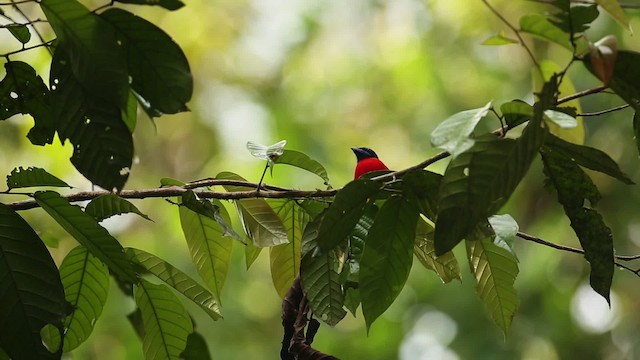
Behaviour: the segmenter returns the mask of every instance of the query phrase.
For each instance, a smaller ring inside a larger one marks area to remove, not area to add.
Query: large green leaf
[[[297,167],[308,171],[320,177],[324,180],[326,186],[329,184],[329,180],[326,169],[317,161],[312,159],[307,155],[301,152],[293,150],[283,150],[283,153],[275,159],[274,164],[285,164]]]
[[[340,282],[340,276],[338,272],[339,266],[339,261],[332,250],[314,257],[312,252],[306,253],[301,260],[300,278],[305,295],[309,301],[313,314],[326,323],[331,326],[335,326],[347,314],[343,307],[344,300]]]
[[[455,157],[473,146],[474,140],[470,137],[479,121],[487,115],[493,103],[489,102],[484,107],[460,112],[453,115],[442,122],[431,132],[431,142],[433,146],[445,150]]]
[[[444,283],[448,283],[455,279],[462,280],[458,262],[453,252],[449,251],[440,256],[436,256],[434,245],[434,228],[423,219],[419,219],[417,223],[414,248],[414,253],[422,265],[426,268],[435,272]]]
[[[488,310],[493,320],[503,332],[506,337],[519,303],[514,285],[516,277],[519,272],[515,256],[509,251],[495,244],[489,238],[480,240],[466,240],[467,253],[471,270],[477,282],[476,292]]]
[[[147,5],[151,5],[160,6],[168,10],[175,10],[179,9],[184,6],[183,2],[179,0],[116,0],[117,2],[130,4]]]
[[[561,11],[553,14],[553,18],[549,19],[552,23],[565,32],[571,34],[581,33],[589,29],[592,22],[600,15],[596,5],[584,6],[571,6],[567,1],[567,4],[559,6],[555,4]]]
[[[274,199],[269,202],[287,230],[289,242],[285,244],[278,245],[270,248],[270,267],[272,279],[275,289],[283,299],[294,280],[299,273],[301,252],[301,242],[304,229],[309,216],[298,206],[294,200],[288,199]]]
[[[7,176],[7,185],[9,189],[29,187],[49,186],[58,187],[70,187],[67,183],[52,175],[42,168],[33,167],[29,167],[25,169],[22,167],[12,169],[11,174]]]
[[[34,127],[30,130],[27,136],[32,143],[36,145],[43,145],[52,143],[55,129],[53,117],[51,115],[51,107],[49,91],[42,79],[29,64],[18,61],[9,61],[4,64],[6,72],[5,76],[0,83],[0,120],[4,120],[18,113],[29,114],[34,118],[35,123]]]
[[[129,282],[136,282],[137,278],[130,261],[126,257],[123,249],[119,242],[113,237],[109,233],[104,227],[100,226],[92,216],[83,212],[78,206],[72,205],[64,198],[54,191],[35,192],[34,198],[43,209],[71,235],[93,255],[101,261],[121,280]]]
[[[145,269],[198,305],[214,320],[218,320],[222,317],[219,307],[213,295],[193,279],[183,272],[162,259],[154,255],[139,249],[127,248],[126,253],[129,258],[141,265]]]
[[[327,251],[346,241],[347,238],[365,211],[365,205],[369,202],[370,198],[378,192],[382,184],[368,180],[357,180],[349,183],[342,188],[337,194],[324,216],[320,227],[317,242],[319,249],[323,251]]]
[[[595,171],[601,172],[619,180],[626,184],[634,184],[634,182],[622,171],[617,163],[607,154],[601,150],[582,145],[575,144],[565,141],[560,138],[550,135],[545,141],[545,146],[570,158],[578,164]]]
[[[186,348],[188,335],[193,332],[193,326],[190,316],[178,298],[164,285],[155,285],[143,279],[135,287],[134,294],[135,300],[141,311],[144,329],[143,350],[145,360],[178,360],[182,351]]]
[[[197,213],[208,217],[216,221],[222,228],[225,236],[230,236],[236,239],[246,245],[247,243],[244,238],[235,232],[229,222],[230,217],[226,209],[218,199],[198,199],[194,192],[190,189],[183,193],[181,198],[182,202],[181,205]]]
[[[40,6],[57,36],[58,42],[58,47],[56,51],[64,51],[74,76],[86,92],[90,93],[92,97],[105,101],[119,109],[125,109],[129,90],[129,81],[125,56],[125,50],[116,37],[114,29],[100,17],[75,0],[41,0]]]
[[[422,214],[433,220],[437,213],[438,194],[442,179],[442,175],[424,170],[407,173],[402,179],[404,188],[409,190],[415,197],[418,201],[419,208]]]
[[[180,354],[180,359],[187,360],[209,360],[211,359],[207,343],[203,336],[197,332],[193,332],[188,336],[185,350]]]
[[[585,253],[585,257],[591,266],[590,281],[591,287],[608,301],[614,270],[614,262],[613,239],[611,231],[606,225],[598,212],[585,206],[585,200],[589,200],[592,206],[599,200],[600,194],[591,180],[584,172],[572,159],[544,147],[542,155],[545,173],[549,179],[549,184],[556,189],[559,201],[562,205],[567,216],[571,221],[571,226],[576,234]]]
[[[631,31],[631,27],[624,11],[617,0],[594,0],[599,5],[613,18],[619,23],[624,26],[627,30]]]
[[[179,210],[181,224],[188,246],[193,261],[196,266],[198,272],[209,288],[213,293],[217,302],[220,303],[221,293],[229,269],[233,239],[225,235],[224,229],[214,220],[208,217],[181,206]]]
[[[74,310],[65,320],[65,339],[63,348],[64,352],[68,352],[76,348],[88,338],[92,331],[95,323],[102,311],[107,298],[109,286],[109,272],[107,267],[97,258],[87,251],[86,247],[78,246],[68,253],[60,267],[60,274],[64,288],[67,301],[73,306]]]
[[[416,226],[419,214],[416,204],[411,200],[398,196],[392,196],[384,204],[377,214],[374,222],[369,231],[360,263],[360,274],[359,289],[364,317],[368,330],[371,325],[394,301],[404,286],[407,279],[412,265]]]
[[[436,255],[441,255],[452,249],[480,223],[496,212],[508,199],[524,176],[543,142],[546,131],[541,125],[543,114],[552,104],[557,88],[557,76],[552,76],[551,81],[546,83],[534,108],[534,114],[519,139],[501,139],[489,134],[477,138],[473,147],[466,152],[451,160],[445,172],[440,190],[438,212],[435,231],[435,243]]]
[[[131,79],[131,86],[137,96],[141,98],[140,103],[150,116],[158,116],[165,112],[170,114],[187,111],[186,102],[190,100],[193,92],[193,81],[187,60],[180,47],[161,29],[149,22],[124,10],[116,8],[111,8],[100,14],[103,19],[114,27],[117,37],[126,51],[128,68]]]
[[[137,207],[127,200],[120,197],[114,194],[105,194],[97,197],[90,201],[85,208],[85,212],[96,218],[97,221],[101,221],[112,216],[127,213],[134,213],[148,220],[152,220],[148,216],[141,212]]]
[[[562,46],[569,50],[573,48],[568,34],[554,24],[545,16],[537,14],[531,14],[520,17],[520,31],[526,33],[545,39]]]
[[[257,247],[268,247],[288,243],[287,232],[280,219],[270,206],[264,199],[256,198],[244,199],[234,201],[246,233]],[[227,179],[245,181],[245,179],[236,174],[229,172],[221,172],[215,177],[218,179]],[[232,192],[235,191],[247,191],[247,188],[233,185],[224,185],[225,190]]]
[[[4,349],[11,358],[28,360],[51,359],[60,358],[61,350],[52,349],[56,354],[49,352],[43,344],[40,334],[41,329],[48,324],[54,325],[62,334],[62,320],[65,315],[65,300],[63,286],[56,266],[47,248],[27,222],[14,211],[0,203],[0,348]]]
[[[51,98],[56,127],[61,141],[69,139],[74,146],[71,162],[83,175],[94,183],[108,190],[115,188],[121,189],[128,178],[132,163],[133,153],[133,141],[131,133],[122,118],[122,112],[119,107],[108,102],[102,101],[86,91],[85,87],[79,82],[72,71],[68,58],[64,52],[57,48],[53,56],[50,79],[50,85],[52,89]]]

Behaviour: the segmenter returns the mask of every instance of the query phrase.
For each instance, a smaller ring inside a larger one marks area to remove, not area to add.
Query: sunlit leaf
[[[570,129],[578,127],[578,122],[576,118],[572,116],[562,112],[553,110],[545,110],[544,113],[545,117],[550,120],[558,126],[563,129]]]
[[[7,206],[0,203],[0,346],[12,359],[60,359],[61,349],[55,354],[49,352],[42,342],[40,331],[46,324],[53,324],[62,334],[62,320],[65,315],[65,297],[61,280],[56,266],[48,250],[35,232],[24,219]]]
[[[245,247],[245,259],[246,269],[248,270],[258,257],[260,254],[263,248],[255,246],[252,242],[249,242]]]
[[[412,265],[416,226],[419,214],[416,204],[408,199],[398,196],[391,196],[377,213],[375,220],[368,233],[367,239],[360,263],[360,273],[359,290],[367,329],[370,329],[371,325],[394,301],[404,286],[407,279]]]
[[[206,216],[197,213],[183,206],[179,208],[180,218],[182,229],[186,239],[190,254],[199,274],[213,293],[217,302],[220,303],[221,294],[227,275],[230,263],[231,253],[233,242],[232,238],[224,235],[224,229],[214,220]]]
[[[126,51],[128,69],[131,80],[131,89],[144,100],[140,103],[150,116],[166,113],[171,114],[188,110],[186,103],[191,98],[193,91],[193,81],[188,62],[182,50],[162,29],[142,18],[134,15],[127,11],[116,8],[110,8],[99,15],[115,29],[116,36]]]
[[[570,224],[576,234],[585,253],[585,257],[591,266],[590,279],[590,284],[592,288],[609,302],[609,296],[614,270],[613,236],[600,214],[592,208],[588,208],[585,204],[585,200],[589,200],[592,206],[599,200],[600,196],[599,192],[591,180],[578,165],[569,158],[548,148],[543,148],[543,156],[544,170],[549,180],[549,184],[557,191],[558,199],[571,223]]]
[[[519,304],[514,284],[519,271],[516,258],[511,252],[495,244],[489,238],[480,240],[467,240],[466,244],[469,263],[473,274],[477,282],[476,292],[487,309],[496,325],[501,329],[506,337]]]
[[[182,294],[201,308],[215,321],[223,317],[214,296],[210,292],[189,276],[162,259],[145,251],[132,248],[127,248],[126,253],[128,257],[138,263],[148,271]]]
[[[178,0],[116,0],[117,2],[130,4],[145,5],[153,5],[162,7],[168,10],[176,10],[181,8],[185,5],[182,1]]]
[[[515,127],[530,120],[533,115],[533,107],[525,102],[521,100],[513,100],[513,101],[502,104],[500,108],[501,113],[504,118],[505,124],[511,128]]]
[[[481,108],[463,111],[455,114],[441,122],[431,133],[431,144],[435,147],[445,150],[455,157],[473,146],[474,141],[470,136],[480,120],[487,115],[493,103],[489,101],[485,106]]]
[[[631,27],[624,11],[617,0],[595,0],[595,2],[603,8],[611,17],[628,30],[631,31]]]
[[[49,90],[42,79],[29,64],[19,61],[9,61],[4,64],[6,72],[5,76],[0,83],[0,120],[4,120],[18,113],[29,114],[33,117],[35,122],[34,126],[27,135],[32,144],[37,145],[43,145],[52,143],[55,131],[54,120],[51,114],[51,106]]]
[[[126,108],[122,110],[121,116],[129,131],[133,133],[136,127],[137,123],[137,114],[138,104],[137,99],[133,92],[130,92],[128,98]]]
[[[458,262],[453,252],[449,251],[440,256],[436,256],[434,245],[434,228],[424,220],[419,219],[417,223],[414,248],[414,253],[422,265],[426,268],[435,272],[445,284],[455,279],[460,280],[462,279]]]
[[[285,164],[297,167],[308,171],[321,177],[328,186],[329,183],[329,179],[325,168],[318,162],[312,159],[304,153],[298,151],[292,150],[283,150],[282,154],[275,159],[274,164]]]
[[[245,239],[235,232],[230,224],[230,217],[226,209],[218,199],[198,199],[192,190],[187,190],[181,197],[182,201],[181,205],[185,206],[198,214],[206,216],[216,221],[221,226],[224,231],[223,235],[232,237],[237,240],[246,245]]]
[[[569,50],[573,48],[568,34],[554,24],[550,22],[548,18],[545,16],[537,14],[531,14],[520,17],[520,31],[526,33],[545,39],[562,46]]]
[[[301,252],[301,241],[304,228],[308,219],[308,215],[296,204],[294,200],[286,199],[275,199],[269,202],[278,216],[279,216],[287,231],[289,243],[276,246],[270,248],[270,267],[272,279],[275,289],[283,299],[299,272]]]
[[[10,175],[7,176],[7,185],[9,189],[29,187],[51,186],[56,187],[71,187],[67,183],[52,175],[42,168],[33,167],[29,167],[25,169],[23,167],[13,168]]]
[[[510,38],[506,36],[503,32],[500,32],[500,33],[492,36],[488,38],[481,43],[483,45],[489,45],[493,46],[508,45],[515,44],[519,42],[517,39]]]
[[[143,279],[135,287],[134,294],[135,300],[141,311],[145,334],[143,340],[143,351],[145,360],[179,359],[181,352],[186,348],[188,335],[193,332],[193,326],[189,315],[181,302],[165,285],[155,285]]]
[[[515,256],[513,249],[513,243],[519,230],[519,227],[516,221],[508,214],[501,215],[492,215],[488,220],[495,234],[495,237],[493,241],[494,244],[501,247],[510,252]]]
[[[95,198],[88,203],[85,209],[86,213],[94,217],[97,221],[101,221],[112,216],[127,213],[134,213],[148,220],[152,220],[148,216],[141,212],[137,207],[127,200],[120,197],[114,194],[104,194],[106,195],[101,195]]]
[[[74,349],[87,340],[93,329],[96,322],[100,316],[107,298],[109,286],[109,272],[107,267],[98,259],[89,253],[85,247],[79,245],[67,254],[60,267],[60,274],[65,291],[67,301],[73,306],[74,310],[65,320],[64,325],[66,329],[63,351],[68,352]]]
[[[268,247],[288,243],[287,232],[281,221],[273,210],[264,199],[256,198],[250,199],[243,199],[235,201],[236,206],[246,233],[253,241],[254,245],[261,247]],[[245,179],[236,174],[229,172],[221,172],[215,177],[218,179],[228,179],[246,181]],[[246,191],[248,188],[231,185],[224,185],[225,190],[230,191]]]
[[[546,139],[544,146],[552,148],[553,150],[570,158],[578,164],[589,169],[603,173],[617,179],[626,184],[634,184],[634,182],[622,171],[617,163],[606,153],[598,149],[582,145],[573,144],[552,135]]]
[[[379,191],[381,184],[368,180],[357,180],[349,183],[340,190],[324,216],[320,227],[317,242],[319,249],[323,251],[327,251],[346,241],[348,236],[359,220],[364,213],[365,206],[371,197]]]
[[[43,209],[60,225],[93,255],[101,261],[123,281],[132,282],[136,282],[137,278],[130,262],[125,256],[123,248],[120,244],[104,227],[100,226],[92,216],[83,212],[78,206],[72,205],[64,198],[57,193],[52,191],[46,191],[42,192],[36,192],[34,198]]]

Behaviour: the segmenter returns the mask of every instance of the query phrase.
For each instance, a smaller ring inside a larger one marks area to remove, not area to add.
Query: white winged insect
[[[251,141],[247,142],[247,148],[251,155],[259,159],[266,160],[267,162],[267,166],[273,170],[274,162],[278,157],[282,155],[287,141],[283,140],[269,146],[255,143]]]

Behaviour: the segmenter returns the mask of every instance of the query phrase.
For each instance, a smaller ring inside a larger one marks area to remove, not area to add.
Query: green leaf
[[[571,159],[581,166],[606,174],[623,182],[630,185],[634,183],[620,168],[616,162],[611,157],[601,150],[582,145],[575,144],[565,141],[560,138],[550,135],[546,140],[544,146],[552,149],[557,152],[562,154]]]
[[[127,200],[120,197],[114,194],[104,194],[106,195],[101,195],[95,198],[88,203],[85,209],[86,213],[94,217],[98,222],[115,215],[120,215],[126,213],[134,213],[148,220],[152,220],[148,216],[142,213],[137,207]]]
[[[519,272],[515,256],[509,251],[502,247],[495,244],[489,239],[467,240],[466,244],[469,263],[473,274],[477,282],[476,292],[487,309],[496,325],[501,329],[506,337],[510,328],[512,320],[518,307],[519,303],[514,285],[515,280]]]
[[[509,128],[513,128],[528,121],[532,118],[533,114],[533,107],[525,102],[517,99],[510,102],[505,103],[501,105],[500,109],[503,116],[506,124]]]
[[[634,138],[639,155],[640,153],[640,115],[637,110],[634,113],[633,120],[633,124]]]
[[[513,249],[513,243],[519,230],[519,227],[516,221],[508,214],[501,215],[492,215],[488,220],[495,234],[494,244],[501,247],[510,252],[515,256]]]
[[[175,179],[169,178],[163,178],[160,180],[161,186],[162,187],[166,187],[175,186],[182,187],[186,184],[183,182]]]
[[[480,120],[486,116],[492,106],[492,102],[488,102],[484,107],[460,112],[453,115],[442,122],[431,132],[431,144],[435,147],[445,150],[455,157],[472,147],[475,142],[470,136]]]
[[[438,195],[442,179],[442,175],[425,170],[421,170],[408,173],[402,178],[404,187],[410,191],[415,197],[417,199],[420,212],[430,219],[435,219],[437,212]]]
[[[126,108],[122,110],[121,114],[123,121],[126,125],[129,131],[129,132],[133,133],[136,127],[137,123],[137,105],[138,107],[137,99],[133,91],[130,91],[127,102]]]
[[[599,5],[615,20],[621,25],[625,27],[627,30],[631,31],[631,27],[624,11],[617,0],[594,0]]]
[[[7,176],[7,185],[9,189],[31,187],[49,186],[58,187],[71,187],[67,183],[52,175],[42,168],[33,167],[29,167],[25,169],[23,167],[19,167],[13,169],[10,175]]]
[[[640,61],[640,53],[636,52],[620,50],[617,54],[612,77],[609,83],[609,87],[635,110],[639,110],[640,98],[640,69],[637,65]],[[589,71],[597,77],[598,76],[594,69],[589,56],[584,56],[583,62]]]
[[[285,244],[278,245],[270,248],[270,267],[272,280],[275,288],[281,298],[284,298],[294,280],[299,273],[301,252],[301,243],[303,231],[308,220],[308,215],[298,206],[294,200],[288,199],[274,199],[269,202],[278,216],[282,221],[287,231],[289,242]]]
[[[155,285],[141,278],[140,283],[134,287],[135,300],[141,311],[144,329],[143,350],[145,360],[179,359],[180,355],[186,347],[189,334],[193,332],[193,326],[189,315],[181,302],[165,285]]]
[[[179,9],[184,6],[183,2],[179,0],[116,0],[117,2],[130,4],[145,5],[151,5],[160,6],[168,10],[175,10]]]
[[[255,246],[253,242],[249,242],[245,247],[245,257],[246,269],[248,270],[258,257],[260,254],[263,248]]]
[[[520,17],[520,31],[526,33],[527,33],[552,42],[558,44],[571,51],[573,47],[568,35],[561,29],[554,24],[545,16],[537,14],[531,14]]]
[[[534,115],[519,139],[501,139],[491,135],[478,137],[474,146],[466,152],[451,160],[445,172],[440,190],[438,213],[435,229],[435,243],[436,255],[441,255],[452,249],[480,223],[496,212],[508,199],[524,176],[543,142],[546,131],[541,126],[543,111],[550,107],[557,89],[557,77],[553,76],[550,82],[546,83],[540,95],[540,100],[534,105]]]
[[[130,261],[125,256],[123,248],[117,240],[109,234],[105,228],[99,225],[95,219],[90,215],[85,213],[76,205],[72,205],[64,198],[57,193],[52,191],[40,191],[35,193],[34,197],[38,204],[59,224],[82,245],[87,248],[89,252],[100,260],[123,281],[130,282],[137,282],[137,278]]]
[[[229,219],[230,217],[225,207],[220,201],[215,199],[211,200],[207,199],[198,199],[193,191],[190,189],[183,193],[181,198],[182,202],[181,205],[183,205],[195,212],[208,217],[214,220],[221,226],[224,231],[224,236],[229,236],[239,241],[246,246],[247,243],[244,238],[237,234],[230,224]]]
[[[414,250],[415,255],[424,267],[435,272],[439,276],[443,283],[448,283],[455,279],[462,280],[458,262],[453,252],[449,251],[440,256],[436,256],[434,244],[434,228],[423,219],[419,219],[417,223]]]
[[[318,162],[312,159],[304,153],[298,151],[292,150],[284,150],[282,154],[274,160],[274,164],[285,164],[297,167],[310,172],[317,175],[324,180],[325,185],[329,185],[329,179],[325,168]]]
[[[196,266],[198,272],[213,293],[217,302],[220,303],[221,293],[229,269],[233,239],[225,235],[224,229],[214,220],[208,217],[195,212],[181,205],[179,211],[181,224],[193,262]]]
[[[552,110],[545,110],[544,113],[546,119],[548,119],[563,129],[567,129],[576,128],[578,125],[576,118],[570,115],[563,112]]]
[[[89,253],[85,247],[79,245],[67,254],[60,267],[60,274],[65,291],[67,301],[73,306],[74,310],[65,320],[65,339],[63,348],[64,352],[68,352],[76,348],[86,340],[92,332],[95,322],[100,316],[107,298],[109,286],[109,270],[100,260]]]
[[[31,38],[31,34],[27,26],[22,24],[8,24],[6,27],[10,32],[17,40],[23,44],[25,44],[29,42]]]
[[[123,121],[121,108],[104,101],[87,92],[85,88],[78,80],[72,71],[68,58],[58,47],[53,55],[50,81],[50,85],[52,89],[51,98],[56,126],[61,142],[69,139],[74,146],[71,161],[76,168],[89,180],[105,189],[109,190],[122,188],[127,179],[131,168],[133,155],[133,141],[131,133]]]
[[[273,210],[264,199],[256,198],[251,199],[246,199],[236,200],[235,203],[245,231],[249,237],[253,240],[254,245],[258,247],[269,247],[287,243],[287,232],[281,221]],[[245,179],[236,174],[229,172],[221,172],[215,177],[218,179],[226,179],[246,181]],[[247,187],[228,185],[224,185],[225,190],[230,192],[237,191],[246,191]]]
[[[116,8],[111,8],[101,13],[99,16],[114,27],[117,39],[121,42],[127,56],[127,63],[133,91],[142,99],[141,104],[150,116],[158,116],[164,113],[172,114],[189,110],[185,103],[191,99],[193,91],[193,81],[188,62],[180,47],[160,28],[149,22],[124,10]]]
[[[317,243],[320,250],[325,251],[331,250],[345,241],[365,211],[365,205],[369,202],[370,198],[378,192],[381,187],[381,184],[368,180],[357,180],[351,182],[346,185],[337,193],[335,198],[325,214],[319,229]]]
[[[483,41],[481,44],[484,45],[496,46],[505,45],[517,44],[519,40],[505,36],[504,32],[500,32],[500,33],[492,36]]]
[[[591,266],[590,281],[591,287],[609,302],[609,296],[614,270],[613,236],[611,232],[598,212],[585,206],[585,199],[593,205],[599,200],[600,194],[591,180],[576,163],[564,155],[547,148],[543,148],[542,156],[545,172],[551,185],[556,189],[559,201],[562,205],[567,216],[571,222],[571,226],[576,234],[585,253],[585,257]]]
[[[582,6],[569,6],[561,8],[561,12],[553,14],[553,16],[550,20],[553,24],[565,32],[571,34],[581,33],[589,29],[592,22],[600,15],[596,5]]]
[[[359,290],[367,329],[370,329],[371,325],[394,301],[404,286],[407,279],[412,265],[416,226],[419,214],[416,204],[408,199],[398,196],[392,196],[387,200],[379,211],[368,233],[367,239],[360,263],[360,285]]]
[[[222,315],[220,311],[219,306],[214,297],[210,292],[193,279],[183,272],[162,259],[142,250],[127,247],[126,252],[128,258],[139,264],[152,274],[182,294],[201,308],[214,320],[222,319]]]
[[[343,308],[344,300],[340,282],[340,276],[338,272],[339,266],[339,262],[333,250],[318,256],[313,256],[313,252],[306,253],[302,258],[301,263],[300,275],[301,283],[314,315],[324,322],[331,326],[335,326],[338,322],[344,318],[346,312]]]
[[[62,319],[65,315],[65,300],[63,286],[56,266],[48,250],[35,232],[23,218],[4,204],[0,204],[0,346],[12,359],[60,359],[61,349],[55,354],[49,352],[42,342],[40,332],[45,325],[52,324],[58,329],[59,334],[62,334]]]
[[[66,55],[73,74],[84,90],[92,96],[107,102],[118,109],[125,109],[129,92],[129,80],[125,58],[124,48],[117,39],[113,28],[100,17],[75,0],[41,0],[40,6],[57,36],[58,42],[56,52],[63,51]]]
[[[51,106],[49,90],[42,79],[29,64],[18,61],[9,61],[4,64],[6,72],[5,78],[0,81],[0,120],[4,120],[18,113],[29,114],[34,118],[35,124],[27,135],[32,144],[37,145],[43,145],[52,143],[55,130],[54,120],[51,114]]]
[[[180,359],[189,360],[209,360],[211,359],[207,343],[203,336],[197,332],[193,332],[188,336],[185,350],[180,354]]]

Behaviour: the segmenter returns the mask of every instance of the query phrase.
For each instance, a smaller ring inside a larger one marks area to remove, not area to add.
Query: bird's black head
[[[358,161],[369,158],[378,158],[377,154],[372,150],[370,148],[362,147],[358,147],[350,149],[353,151],[356,156]]]

